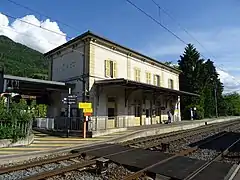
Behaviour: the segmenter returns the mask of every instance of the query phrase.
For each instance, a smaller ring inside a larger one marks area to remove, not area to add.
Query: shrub
[[[191,104],[191,105],[186,106],[184,110],[182,115],[185,121],[186,120],[190,120],[191,118],[190,108],[196,107],[196,119],[203,119],[204,117],[204,109],[203,107],[199,105],[195,105]]]
[[[17,141],[18,139],[26,137],[26,136],[28,133],[28,131],[24,128],[22,127],[25,127],[31,123],[27,123],[32,120],[33,116],[33,114],[32,113],[27,111],[28,106],[27,105],[25,100],[22,100],[18,103],[11,102],[10,107],[8,111],[2,99],[0,99],[0,139],[12,139],[13,142]]]

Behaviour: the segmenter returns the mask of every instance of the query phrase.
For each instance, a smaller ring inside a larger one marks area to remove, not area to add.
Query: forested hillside
[[[5,36],[0,36],[0,60],[1,66],[4,66],[5,70],[5,74],[28,77],[36,78],[47,79],[48,68],[48,64],[47,60],[44,59],[43,54],[30,48],[19,43],[16,43],[7,37]]]

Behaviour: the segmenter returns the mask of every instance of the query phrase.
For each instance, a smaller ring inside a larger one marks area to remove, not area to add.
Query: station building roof
[[[101,80],[95,81],[96,86],[97,85],[108,86],[122,86],[128,88],[136,88],[146,90],[150,90],[162,93],[171,94],[175,94],[180,96],[182,95],[195,96],[199,97],[200,95],[194,93],[183,91],[167,88],[157,86],[149,84],[139,82],[125,79],[124,78],[121,78],[117,79],[111,79]]]

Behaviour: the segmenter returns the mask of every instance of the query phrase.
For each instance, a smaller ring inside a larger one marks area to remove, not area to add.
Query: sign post
[[[70,132],[69,128],[69,124],[71,117],[71,106],[72,104],[76,104],[77,102],[77,95],[75,95],[71,94],[71,88],[69,88],[68,95],[67,97],[62,100],[64,104],[67,104],[68,105],[68,109],[67,118],[65,118],[69,120],[66,120],[67,126],[67,137],[69,137],[69,130]]]
[[[84,116],[83,131],[83,138],[86,138],[86,134],[87,130],[86,129],[86,125],[88,118],[88,116],[91,116],[93,111],[92,107],[92,103],[84,102],[79,102],[79,109],[83,109]]]

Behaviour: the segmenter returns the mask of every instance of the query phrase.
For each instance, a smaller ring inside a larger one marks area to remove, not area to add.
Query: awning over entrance
[[[152,91],[161,93],[165,93],[170,95],[171,94],[182,96],[183,95],[193,96],[197,96],[199,97],[200,95],[193,93],[177,90],[161,87],[156,86],[154,85],[138,82],[130,80],[124,79],[125,78],[122,78],[118,79],[113,79],[101,80],[95,81],[96,86],[97,85],[106,86],[120,86],[128,88],[135,88]]]

